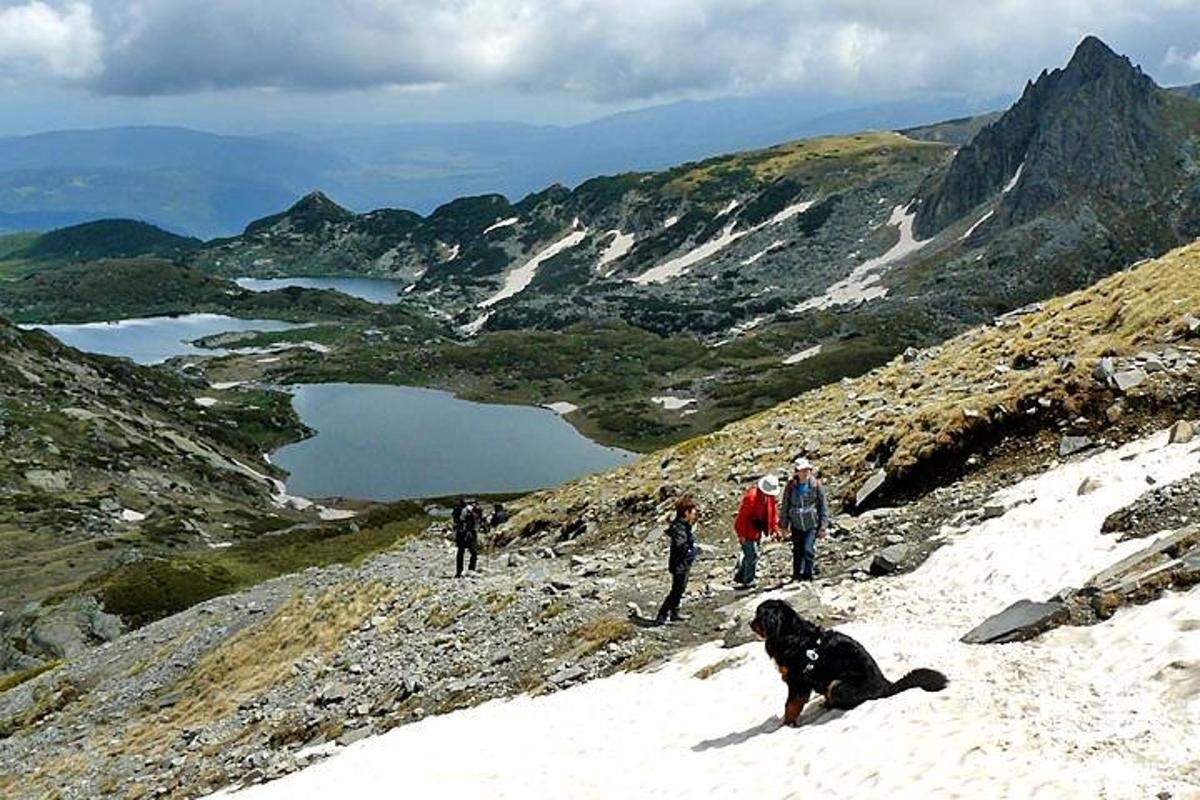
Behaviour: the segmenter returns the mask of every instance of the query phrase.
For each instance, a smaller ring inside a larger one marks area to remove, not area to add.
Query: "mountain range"
[[[566,127],[501,122],[370,125],[313,124],[298,131],[248,136],[220,135],[173,127],[144,127],[58,131],[0,139],[0,231],[43,230],[103,217],[128,217],[157,224],[179,233],[204,237],[229,235],[318,187],[356,211],[399,206],[426,213],[458,196],[490,192],[517,198],[554,182],[572,185],[599,174],[666,167],[687,160],[808,136],[910,126],[988,108],[961,97],[926,97],[872,104],[832,95],[770,94],[678,103],[634,111]]]

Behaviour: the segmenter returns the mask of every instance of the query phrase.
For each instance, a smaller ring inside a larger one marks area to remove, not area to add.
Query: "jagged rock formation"
[[[1096,37],[1085,38],[1065,68],[1043,73],[1027,86],[1020,100],[998,120],[985,128],[958,154],[944,176],[922,195],[915,228],[919,237],[928,239],[1008,187],[989,225],[994,230],[1030,222],[1066,203],[1075,214],[1090,205],[1098,227],[1116,223],[1105,214],[1114,207],[1132,210],[1155,210],[1143,222],[1185,236],[1197,232],[1194,181],[1200,165],[1196,160],[1196,139],[1200,134],[1200,109],[1161,89],[1125,57],[1118,56]]]

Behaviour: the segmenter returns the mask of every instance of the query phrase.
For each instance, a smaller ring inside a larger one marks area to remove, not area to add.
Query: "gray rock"
[[[330,705],[344,702],[349,695],[350,689],[346,684],[339,681],[327,683],[318,696],[317,701],[318,705]]]
[[[1112,381],[1113,377],[1116,373],[1116,368],[1114,360],[1110,357],[1105,357],[1100,359],[1092,373],[1093,377],[1096,381],[1107,385]]]
[[[1102,482],[1097,479],[1089,477],[1082,482],[1078,488],[1077,493],[1080,496],[1084,496],[1093,493],[1102,487]]]
[[[1142,369],[1136,368],[1118,372],[1112,376],[1111,383],[1114,388],[1123,393],[1144,383],[1148,378],[1148,374]]]
[[[893,573],[899,569],[910,554],[910,546],[903,544],[896,544],[888,547],[876,553],[871,562],[870,571],[873,575],[885,575]]]
[[[560,686],[574,682],[586,676],[587,672],[584,667],[576,665],[562,669],[550,676],[548,680],[552,684]]]
[[[343,746],[349,746],[372,736],[374,731],[368,726],[347,731],[337,739],[338,743]]]
[[[855,506],[860,508],[879,492],[886,482],[887,478],[887,473],[885,469],[881,469],[876,472],[865,482],[856,495]]]
[[[1083,451],[1093,446],[1093,441],[1089,437],[1068,435],[1063,437],[1060,443],[1059,452],[1060,457],[1066,457]]]
[[[1195,438],[1196,432],[1195,427],[1191,422],[1184,420],[1180,420],[1171,427],[1169,435],[1169,442],[1172,444],[1185,444],[1190,442]]]
[[[1003,611],[989,618],[961,638],[964,643],[979,644],[1004,643],[1028,640],[1067,621],[1069,614],[1067,606],[1060,602],[1039,603],[1028,600],[1020,600]]]

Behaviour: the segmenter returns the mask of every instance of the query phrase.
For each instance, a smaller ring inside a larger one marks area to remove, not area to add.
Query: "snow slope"
[[[913,691],[848,712],[825,712],[816,701],[805,708],[800,729],[779,727],[785,689],[759,643],[724,651],[713,643],[688,651],[655,671],[623,674],[540,698],[520,697],[417,722],[350,746],[330,759],[276,782],[231,795],[242,800],[315,800],[329,797],[512,798],[985,798],[1150,798],[1167,791],[1177,800],[1200,797],[1200,680],[1200,588],[1125,611],[1098,627],[1057,629],[1030,643],[983,646],[961,644],[958,637],[983,619],[1021,597],[1043,599],[1148,544],[1144,541],[1116,542],[1098,532],[1104,517],[1149,489],[1147,476],[1162,484],[1200,471],[1200,460],[1189,445],[1169,445],[1161,434],[1015,484],[993,498],[1011,510],[969,529],[943,531],[948,542],[914,573],[889,579],[819,586],[824,601],[855,620],[840,627],[864,643],[893,678],[912,667],[931,666],[950,675],[950,688],[936,695]],[[1076,489],[1087,476],[1102,481],[1102,489],[1080,498]],[[733,663],[706,680],[695,676],[697,670],[731,659]]]
[[[898,228],[899,238],[895,245],[882,255],[865,261],[857,267],[844,279],[833,284],[821,295],[808,299],[792,310],[794,314],[810,310],[818,310],[885,297],[888,291],[878,284],[885,270],[893,263],[919,250],[926,244],[928,240],[916,240],[913,229],[916,211],[906,211],[905,206],[899,205],[894,208],[887,225]]]
[[[480,308],[488,308],[525,290],[533,280],[541,264],[562,252],[579,244],[587,235],[587,229],[576,229],[537,253],[523,264],[505,275],[503,287],[493,295],[479,304]]]
[[[644,286],[655,283],[664,283],[687,273],[691,267],[715,255],[745,236],[755,233],[764,228],[782,223],[802,213],[812,206],[815,201],[801,201],[785,208],[766,221],[752,227],[734,232],[738,220],[728,223],[719,235],[683,254],[653,267],[633,279],[634,283]],[[724,210],[718,217],[729,212]]]

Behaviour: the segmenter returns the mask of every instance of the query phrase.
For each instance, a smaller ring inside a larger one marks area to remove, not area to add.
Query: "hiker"
[[[510,517],[506,508],[501,503],[495,503],[493,509],[491,517],[489,521],[489,527],[495,529],[507,522]]]
[[[690,568],[696,557],[698,550],[695,537],[695,528],[699,513],[699,506],[690,495],[685,495],[676,503],[675,517],[666,530],[670,543],[668,570],[672,577],[671,589],[659,610],[656,619],[659,624],[687,620],[688,616],[681,614],[680,605],[687,584]]]
[[[461,578],[463,574],[465,552],[469,550],[470,554],[469,569],[473,572],[477,571],[478,538],[484,523],[483,513],[474,498],[460,498],[452,513],[457,548],[456,571],[456,578]]]
[[[830,520],[825,492],[820,480],[815,477],[813,467],[807,458],[799,457],[793,463],[794,473],[785,488],[782,503],[782,516],[790,530],[793,550],[793,581],[811,581],[814,576],[816,540],[827,533]]]
[[[779,521],[777,499],[780,489],[780,482],[774,474],[764,476],[744,494],[733,526],[741,547],[741,556],[734,577],[735,588],[748,589],[756,586],[756,567],[760,552],[761,542],[764,535],[774,536],[779,534]]]

